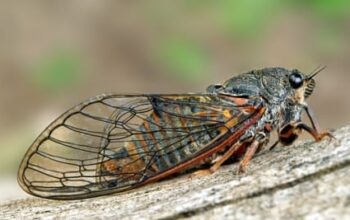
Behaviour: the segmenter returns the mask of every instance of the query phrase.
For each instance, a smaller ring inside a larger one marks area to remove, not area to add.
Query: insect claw
[[[333,142],[337,148],[338,147],[341,145],[341,144],[339,139],[333,134],[335,131],[334,129],[330,129],[323,134],[328,137],[329,137],[328,142],[328,143],[332,143]]]
[[[243,167],[241,164],[240,164],[236,174],[239,175],[243,174],[245,171],[244,165]]]
[[[326,131],[321,133],[318,135],[319,141],[320,141],[326,137],[330,138],[329,139],[329,141],[336,140],[338,139],[333,135],[333,133],[335,131],[330,130],[326,130]]]
[[[333,139],[337,139],[333,134],[333,132],[330,132],[326,135],[332,140]]]
[[[335,130],[336,129],[328,129],[327,134],[328,132],[328,137],[332,139],[338,139],[334,136]]]

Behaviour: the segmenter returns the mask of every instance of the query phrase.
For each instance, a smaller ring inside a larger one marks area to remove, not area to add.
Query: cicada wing
[[[248,98],[244,99],[224,98],[214,95],[133,95],[129,96],[113,95],[103,95],[76,106],[62,115],[46,128],[29,149],[21,163],[18,175],[19,184],[28,193],[41,197],[55,199],[73,199],[86,198],[113,193],[135,187],[152,178],[173,169],[183,163],[199,156],[216,145],[226,137],[236,130],[240,129],[243,123],[261,109],[261,102],[257,99]]]

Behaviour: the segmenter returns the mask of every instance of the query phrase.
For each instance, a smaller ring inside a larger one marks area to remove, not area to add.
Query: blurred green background
[[[329,67],[317,77],[317,90],[309,100],[323,128],[337,128],[350,122],[349,84],[350,54],[350,0],[312,0],[308,1],[296,0],[220,0],[216,1],[200,0],[156,1],[79,1],[63,0],[59,1],[1,1],[0,6],[0,194],[0,200],[24,196],[15,181],[17,168],[23,155],[30,144],[49,122],[70,107],[89,97],[105,92],[126,93],[179,93],[204,91],[209,84],[222,82],[236,74],[263,67],[280,66],[288,68],[297,68],[306,73],[310,72],[319,65],[325,65]]]

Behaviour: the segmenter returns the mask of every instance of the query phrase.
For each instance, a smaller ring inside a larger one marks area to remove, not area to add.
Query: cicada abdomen
[[[243,111],[244,107],[240,109],[226,109],[213,105],[211,108],[207,103],[213,103],[215,99],[212,97],[202,97],[149,97],[149,101],[152,105],[152,109],[145,118],[141,119],[141,124],[138,129],[123,146],[117,147],[118,151],[110,154],[107,160],[103,157],[100,169],[101,182],[119,186],[124,185],[128,186],[133,183],[142,181],[171,169],[187,161],[205,149],[211,144],[218,140],[221,136],[228,132],[229,127],[237,123]],[[113,143],[109,143],[109,148],[102,153],[104,156],[108,150],[110,153],[113,148]],[[103,178],[107,173],[108,179]],[[128,130],[122,125],[124,131]],[[201,103],[205,103],[202,107]]]

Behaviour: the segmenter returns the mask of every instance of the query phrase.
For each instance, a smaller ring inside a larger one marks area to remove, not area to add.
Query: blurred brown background
[[[0,194],[0,200],[23,196],[15,180],[16,171],[22,157],[30,144],[49,122],[70,107],[89,97],[105,92],[126,93],[170,93],[199,92],[204,91],[209,84],[222,82],[236,74],[263,67],[280,66],[288,68],[297,68],[307,74],[319,65],[327,65],[328,68],[317,77],[317,89],[309,101],[320,123],[323,128],[337,128],[350,122],[349,86],[350,50],[350,1],[342,0],[281,1],[277,0],[221,0],[217,1],[197,0],[162,1],[103,1],[91,0],[81,1],[60,1],[1,1],[0,6]]]

